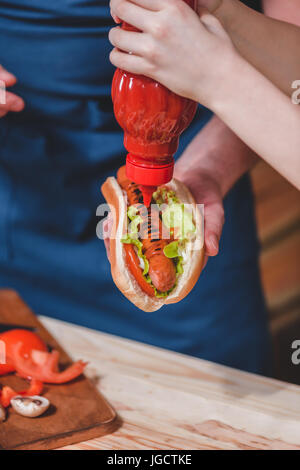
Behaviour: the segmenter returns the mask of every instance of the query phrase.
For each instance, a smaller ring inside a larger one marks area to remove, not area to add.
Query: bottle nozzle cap
[[[170,162],[165,164],[149,164],[149,166],[145,164],[140,164],[134,161],[134,156],[128,154],[126,162],[126,174],[128,179],[140,185],[150,186],[154,186],[156,187],[168,183],[172,179],[173,175],[174,166],[174,162],[172,158]]]

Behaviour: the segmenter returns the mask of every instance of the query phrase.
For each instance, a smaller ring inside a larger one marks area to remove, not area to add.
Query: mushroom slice
[[[5,421],[6,417],[6,412],[3,406],[1,404],[0,406],[0,422],[1,422]]]
[[[18,395],[11,399],[11,404],[14,410],[19,414],[25,417],[30,417],[32,418],[40,416],[49,408],[50,404],[49,400],[45,397],[34,395],[36,396],[24,396]]]

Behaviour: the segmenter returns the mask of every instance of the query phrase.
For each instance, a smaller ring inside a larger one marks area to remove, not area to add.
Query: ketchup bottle
[[[138,184],[142,192],[145,206],[150,206],[152,195],[158,186],[168,183],[172,179],[174,167],[174,161],[173,157],[178,148],[179,136],[190,124],[195,114],[197,107],[197,103],[179,96],[152,79],[117,69],[114,75],[112,86],[112,95],[115,117],[124,131],[124,145],[129,153],[126,160],[126,172],[128,179]],[[130,25],[123,23],[121,28],[129,30],[138,31]],[[194,8],[194,0],[183,0],[193,8]]]

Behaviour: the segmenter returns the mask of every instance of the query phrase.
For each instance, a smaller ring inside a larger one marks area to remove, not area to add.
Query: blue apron
[[[108,175],[114,174],[125,158],[122,133],[113,116],[110,89],[113,71],[107,56],[111,48],[107,39],[108,30],[112,26],[107,0],[11,0],[0,3],[0,63],[19,78],[14,91],[25,99],[26,109],[20,114],[11,113],[0,121],[0,286],[16,288],[35,312],[214,361],[253,372],[267,373],[269,365],[269,340],[265,308],[261,288],[257,261],[258,251],[251,190],[247,175],[238,182],[225,200],[226,218],[219,256],[210,260],[193,292],[180,303],[166,307],[153,314],[141,312],[125,299],[112,282],[103,244],[96,236],[96,208],[103,201],[99,187]],[[212,115],[200,107],[197,117],[181,140],[180,153]]]

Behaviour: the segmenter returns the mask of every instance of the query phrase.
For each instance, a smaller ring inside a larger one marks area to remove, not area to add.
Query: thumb
[[[204,207],[204,231],[205,249],[207,256],[216,256],[219,251],[219,243],[221,236],[222,230],[224,223],[224,211],[223,206],[221,202],[214,202],[216,203],[209,204]]]

